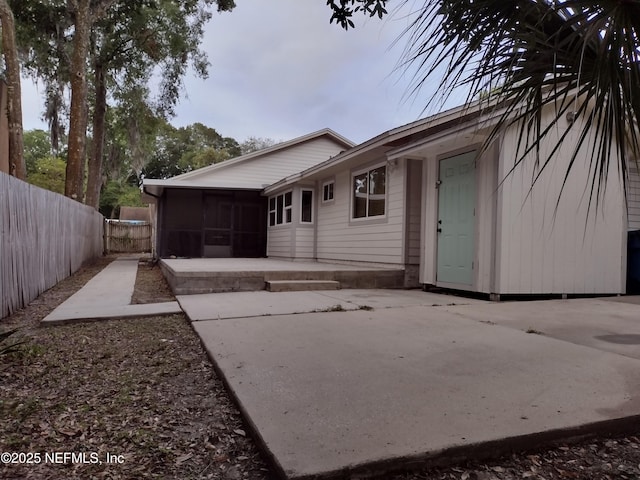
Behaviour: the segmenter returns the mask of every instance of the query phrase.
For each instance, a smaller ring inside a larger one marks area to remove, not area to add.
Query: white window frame
[[[292,220],[293,190],[289,190],[280,194],[269,197],[267,222],[269,227],[291,224]],[[286,205],[285,201],[288,194],[290,198],[290,204]],[[280,206],[278,203],[278,199],[282,197],[282,202]],[[281,214],[281,221],[278,223],[278,214]],[[272,213],[273,215],[273,223],[272,220]],[[273,208],[271,207],[273,202]]]
[[[379,219],[383,219],[387,217],[388,207],[388,187],[389,173],[386,162],[382,162],[368,167],[357,170],[351,172],[351,180],[350,187],[351,191],[350,220],[355,222]],[[370,193],[367,185],[366,202],[366,215],[359,217],[355,217],[355,209],[356,195],[354,187],[355,177],[359,176],[365,173],[367,174],[367,182],[369,182],[369,176],[371,172],[380,168],[384,166],[385,172],[385,190],[384,194],[377,194],[384,197],[384,214],[378,215],[369,215],[369,203],[371,196],[376,195]]]
[[[314,197],[314,189],[310,188],[301,188],[300,193],[300,224],[313,224],[314,218],[314,203],[313,205]],[[311,203],[310,208],[311,220],[307,221],[303,220],[303,200],[304,192],[311,192]]]
[[[331,180],[324,182],[322,185],[322,203],[329,203],[334,201],[335,197],[335,180]],[[327,192],[329,192],[329,186],[330,188],[331,197],[329,198],[325,198],[325,188],[327,188]]]

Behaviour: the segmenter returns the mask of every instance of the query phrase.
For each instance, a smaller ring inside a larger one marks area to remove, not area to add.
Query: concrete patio
[[[640,362],[636,346],[610,343],[621,351],[611,351],[606,340],[592,340],[605,330],[612,335],[636,334],[640,320],[639,305],[599,299],[561,300],[499,304],[417,291],[344,290],[337,292],[298,292],[293,294],[253,292],[187,296],[178,298],[257,438],[286,479],[344,478],[373,475],[381,477],[392,471],[497,454],[586,435],[640,429]]]
[[[181,295],[237,291],[254,291],[265,290],[269,281],[303,282],[307,281],[324,282],[338,282],[337,288],[402,288],[405,284],[405,273],[403,269],[336,264],[308,261],[292,261],[269,258],[200,258],[196,259],[162,259],[161,264],[163,272],[174,294]]]

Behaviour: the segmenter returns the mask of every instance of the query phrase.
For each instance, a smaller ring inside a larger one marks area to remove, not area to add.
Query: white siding
[[[223,162],[220,167],[209,170],[204,169],[200,175],[196,172],[183,180],[186,182],[209,183],[217,185],[224,185],[235,186],[239,188],[249,187],[254,188],[261,188],[320,163],[341,152],[346,148],[325,137],[320,137],[286,149],[248,159],[238,163],[231,162],[227,165]]]
[[[497,172],[499,157],[498,147],[494,144],[494,148],[490,148],[476,163],[476,187],[477,191],[476,208],[476,248],[474,264],[474,276],[475,286],[474,290],[480,292],[493,293],[494,275],[495,233],[497,194]]]
[[[533,161],[528,161],[506,178],[501,188],[501,201],[498,218],[499,225],[497,241],[497,294],[537,294],[560,293],[575,294],[624,293],[625,228],[626,224],[622,190],[615,168],[610,172],[605,197],[596,210],[594,203],[589,211],[589,192],[591,181],[589,174],[589,162],[592,152],[585,148],[577,160],[565,185],[560,202],[556,208],[570,155],[576,140],[575,134],[565,141],[565,146],[555,157],[555,161],[544,171],[531,191],[530,187],[533,176]],[[503,179],[514,164],[517,132],[507,132],[501,154],[499,178]]]
[[[361,221],[350,221],[351,213],[351,170],[345,170],[335,176],[334,202],[319,205],[317,220],[317,259],[327,261],[368,262],[399,265],[403,264],[403,247],[404,237],[402,233],[404,213],[404,161],[398,161],[396,166],[387,168],[387,206],[386,218]]]
[[[290,258],[293,256],[292,243],[292,227],[289,225],[284,225],[282,226],[268,227],[267,236],[267,257],[279,257]]]
[[[631,161],[629,165],[628,192],[628,230],[640,230],[640,173],[638,169],[638,163]]]
[[[292,223],[268,227],[267,246],[267,255],[270,257],[278,257],[292,259],[304,259],[306,260],[315,258],[314,243],[315,222],[316,210],[313,210],[313,223],[309,224],[301,224],[301,190],[312,190],[314,205],[318,200],[318,194],[313,184],[304,184],[302,185],[295,185],[293,188],[289,187],[279,192],[275,192],[274,195],[278,195],[288,190],[292,191]]]
[[[295,259],[312,259],[315,257],[314,248],[314,229],[311,227],[296,227],[295,240]]]
[[[414,160],[408,161],[407,198],[407,253],[406,251],[407,264],[416,265],[420,264],[420,239],[422,192],[422,162]]]
[[[423,192],[422,196],[423,216],[424,220],[422,229],[423,235],[421,246],[422,254],[420,274],[420,283],[432,285],[436,283],[437,228],[438,213],[437,206],[437,192],[436,183],[438,179],[438,167],[436,157],[426,159],[423,165]]]

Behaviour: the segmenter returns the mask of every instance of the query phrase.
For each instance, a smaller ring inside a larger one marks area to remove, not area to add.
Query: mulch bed
[[[93,322],[38,328],[38,322],[112,260],[106,258],[84,268],[45,293],[25,309],[2,321],[3,326],[23,326],[22,337],[27,341],[17,352],[0,358],[0,452],[41,452],[40,464],[0,464],[0,479],[209,479],[273,478],[248,435],[240,417],[184,315]],[[174,300],[157,266],[140,265],[134,300],[140,302]],[[87,463],[45,463],[45,452],[87,452]],[[108,453],[124,463],[105,463]],[[95,458],[103,463],[91,463]]]
[[[2,321],[2,328],[22,326],[20,337],[26,341],[14,354],[0,356],[0,452],[41,453],[40,463],[27,464],[0,464],[0,479],[189,479],[264,480],[276,477],[250,438],[237,409],[233,404],[184,315],[81,323],[41,328],[38,322],[109,263],[113,258],[102,258],[45,292],[27,307]],[[453,467],[391,476],[394,480],[461,480],[570,479],[603,480],[640,478],[640,441],[635,435],[617,438],[602,439],[504,457],[491,462],[471,462]],[[139,267],[133,303],[144,303],[174,300],[158,266],[142,263]],[[57,456],[59,463],[45,462],[45,452],[87,452],[86,463],[74,463]],[[107,453],[112,455],[112,463],[107,463]]]

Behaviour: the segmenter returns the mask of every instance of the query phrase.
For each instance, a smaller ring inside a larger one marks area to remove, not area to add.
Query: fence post
[[[109,224],[108,219],[104,218],[103,223],[104,221],[103,236],[103,248],[105,255],[109,255]]]

